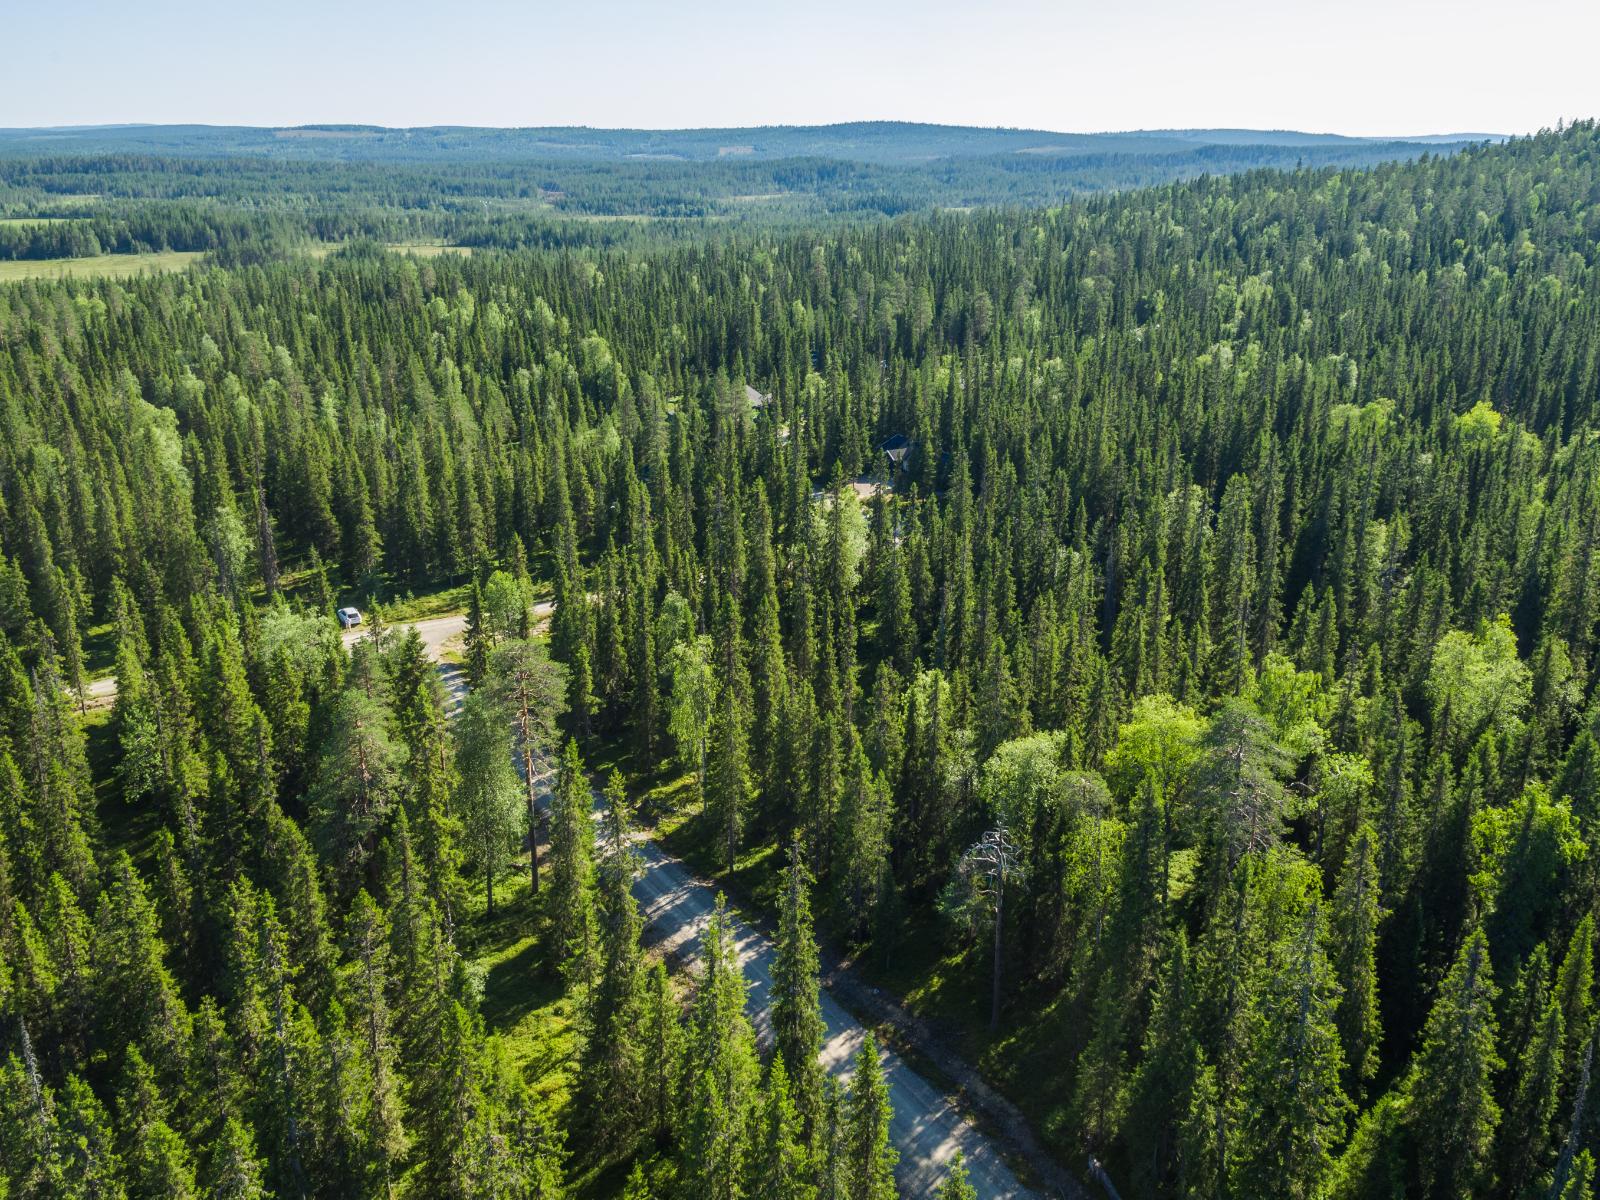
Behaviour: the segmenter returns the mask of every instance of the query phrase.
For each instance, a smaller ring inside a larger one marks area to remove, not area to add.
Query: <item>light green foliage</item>
[[[1248,697],[1269,723],[1278,742],[1294,759],[1305,759],[1322,748],[1326,735],[1321,723],[1325,718],[1326,701],[1322,694],[1320,677],[1314,672],[1297,670],[1294,663],[1281,654],[1270,654],[1258,672]]]
[[[1516,637],[1505,614],[1482,622],[1474,633],[1453,630],[1444,635],[1433,652],[1426,688],[1438,721],[1447,719],[1458,745],[1471,745],[1485,729],[1498,733],[1515,729],[1531,697],[1531,674],[1527,665],[1517,656]]]
[[[1479,400],[1472,408],[1455,416],[1455,427],[1458,434],[1467,445],[1478,448],[1490,445],[1498,438],[1504,418],[1487,400]]]
[[[674,740],[681,765],[686,770],[704,772],[708,738],[715,695],[715,683],[710,639],[704,634],[673,646],[668,666],[671,681],[668,717],[668,728]]]
[[[524,585],[506,571],[498,570],[491,574],[483,588],[485,615],[495,642],[504,641],[524,636],[528,627],[529,611],[532,599]]]
[[[1206,724],[1192,709],[1164,695],[1141,696],[1135,703],[1130,719],[1119,727],[1115,744],[1106,756],[1105,777],[1120,797],[1132,797],[1146,778],[1153,778],[1164,802],[1171,801],[1183,788],[1199,757],[1199,741]]]

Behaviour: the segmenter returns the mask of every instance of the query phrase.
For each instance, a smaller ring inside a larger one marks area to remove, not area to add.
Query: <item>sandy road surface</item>
[[[891,1140],[901,1154],[896,1177],[904,1197],[931,1197],[947,1175],[950,1163],[958,1149],[964,1155],[977,1196],[990,1200],[1034,1196],[1021,1186],[988,1138],[974,1128],[939,1090],[914,1071],[897,1053],[879,1048],[893,1106]],[[647,840],[639,839],[636,848],[642,861],[642,873],[633,887],[646,919],[645,939],[681,962],[694,962],[714,905],[715,891],[693,877],[684,865]],[[763,1041],[771,1035],[767,1011],[775,949],[766,937],[735,917],[731,924],[747,984],[747,1009]],[[831,1073],[846,1075],[866,1030],[824,990],[820,998],[826,1029],[822,1060]]]
[[[409,628],[415,629],[421,638],[429,656],[436,661],[441,659],[448,643],[464,637],[467,621],[465,614],[450,614],[411,622],[398,622],[386,625],[385,630],[398,631]],[[117,681],[114,675],[91,680],[86,686],[85,695],[89,707],[99,707],[113,703],[117,693]],[[347,649],[367,635],[369,628],[364,626],[341,631],[341,640]],[[541,626],[547,621],[553,609],[553,604],[548,601],[535,604],[533,611],[536,625]]]

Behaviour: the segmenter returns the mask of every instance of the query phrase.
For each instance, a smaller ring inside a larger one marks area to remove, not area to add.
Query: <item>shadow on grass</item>
[[[130,805],[124,798],[116,782],[115,767],[118,757],[116,733],[108,710],[93,710],[82,722],[86,753],[94,786],[95,808],[104,849],[112,854],[124,850],[147,876],[151,870],[151,856],[156,835],[162,825],[162,813],[159,805],[149,799]]]
[[[486,973],[481,1009],[486,1025],[492,1033],[508,1030],[536,1011],[554,1005],[564,997],[561,980],[544,967],[542,948],[537,938],[528,937],[513,951],[493,961]]]

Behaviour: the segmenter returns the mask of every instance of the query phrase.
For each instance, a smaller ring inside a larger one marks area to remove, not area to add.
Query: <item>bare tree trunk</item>
[[[530,878],[531,894],[535,895],[539,892],[538,822],[536,778],[534,768],[531,729],[531,714],[528,707],[527,697],[523,695],[519,709],[519,727],[522,743],[522,753],[525,782],[530,854]]]
[[[997,1030],[999,1022],[1001,999],[1002,943],[1003,925],[1003,896],[1004,888],[1002,880],[997,887],[994,931],[992,997],[990,1027],[991,1032]]]

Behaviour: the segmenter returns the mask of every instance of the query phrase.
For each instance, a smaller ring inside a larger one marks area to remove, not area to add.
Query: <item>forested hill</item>
[[[1383,139],[1288,131],[1194,130],[1076,133],[883,121],[814,126],[768,126],[716,129],[643,130],[578,127],[483,128],[479,127],[394,128],[357,125],[266,127],[183,125],[129,125],[0,130],[0,155],[127,154],[188,157],[230,155],[300,161],[473,162],[571,158],[593,160],[656,158],[699,161],[721,158],[825,158],[843,161],[910,164],[1014,154],[1061,156],[1098,154],[1150,155],[1189,152],[1199,145],[1222,146],[1385,148],[1391,155],[1396,144],[1466,143],[1488,139],[1494,135],[1457,135]]]
[[[990,212],[603,252],[522,252],[417,261],[372,247],[230,271],[0,287],[0,1161],[12,1195],[555,1196],[563,1178],[644,1196],[888,1196],[882,1088],[868,1069],[842,1100],[817,1071],[810,899],[827,934],[930,1011],[1071,1165],[1093,1153],[1126,1196],[1592,1196],[1600,1111],[1591,1092],[1600,862],[1600,133],[1593,124],[1377,168],[1201,178],[1034,211]],[[720,937],[688,1011],[640,957],[620,826],[595,847],[579,753],[625,757],[646,817],[681,828],[781,909],[776,1055],[761,1067]],[[331,605],[466,583],[472,699],[449,725],[417,641],[344,653]],[[511,720],[547,685],[564,695],[567,742],[540,896],[530,902]],[[565,989],[570,1089],[526,1043],[532,989]],[[109,724],[76,711],[85,675],[114,660],[119,692]],[[548,664],[528,611],[535,578],[554,592]],[[900,434],[910,453],[893,469],[877,448]],[[509,925],[528,945],[494,958]]]
[[[1057,205],[1070,196],[1267,167],[1357,166],[1458,150],[1468,142],[1398,141],[1229,130],[1154,134],[1064,134],[885,122],[816,127],[657,131],[570,129],[386,129],[342,126],[273,129],[149,126],[55,130],[0,130],[0,259],[38,259],[152,251],[210,251],[234,266],[364,236],[387,241],[428,238],[474,247],[589,246],[714,236],[726,230],[862,223],[937,208]]]

